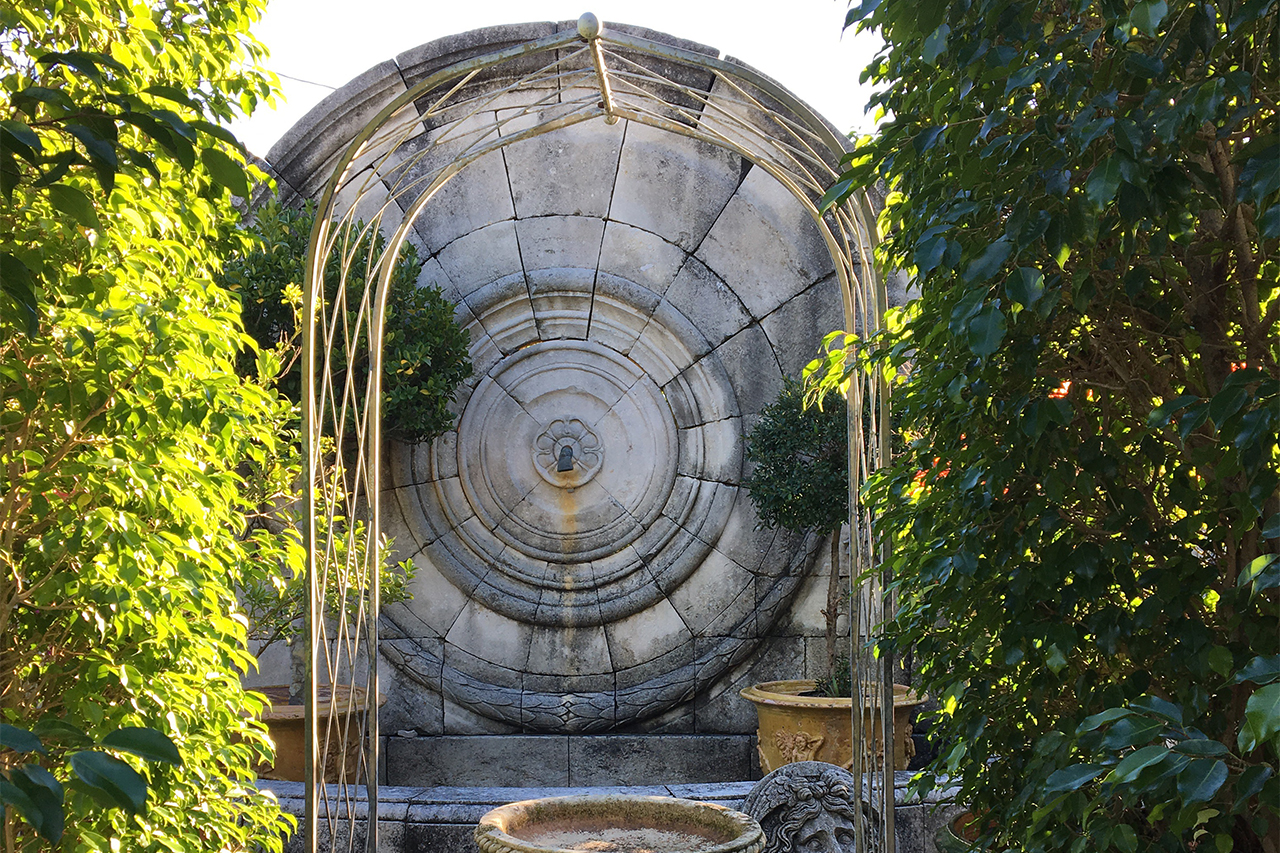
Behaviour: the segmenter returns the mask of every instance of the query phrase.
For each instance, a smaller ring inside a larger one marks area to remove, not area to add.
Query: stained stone
[[[614,275],[646,288],[661,297],[677,278],[688,257],[682,248],[650,231],[619,221],[616,212],[606,224],[601,248],[598,269],[600,273]],[[644,311],[644,305],[630,299],[629,311],[635,312],[637,307]]]
[[[533,270],[554,269],[576,269],[592,271],[597,267],[605,223],[600,219],[583,216],[552,216],[544,215],[536,218],[516,220],[516,229],[524,268],[527,274]]]
[[[575,121],[598,97],[589,57],[576,40],[558,54],[583,74],[539,72],[552,56],[531,54],[466,81],[450,101],[445,79],[403,109],[398,133],[381,134],[347,173],[339,200],[363,219],[379,216],[385,234],[416,213],[406,236],[423,250],[419,286],[439,285],[458,304],[457,317],[470,333],[474,373],[451,403],[458,427],[430,445],[389,449],[385,474],[384,529],[419,567],[409,601],[386,607],[384,653],[392,695],[383,718],[397,730],[487,733],[635,730],[746,735],[755,723],[735,688],[747,678],[795,676],[822,628],[812,617],[818,587],[806,585],[796,619],[789,615],[819,544],[815,538],[759,530],[742,484],[744,436],[783,383],[815,354],[822,335],[844,323],[831,263],[817,225],[779,182],[734,151],[636,122]],[[493,28],[435,41],[372,69],[335,94],[291,132],[269,158],[287,193],[314,195],[360,125],[398,94],[454,63],[563,29],[547,23]],[[749,104],[710,73],[618,46],[615,54],[709,95],[709,106],[660,82],[638,84],[676,99],[679,108],[658,107],[665,120],[715,129],[762,156],[764,138],[798,122],[787,104],[748,83]],[[713,56],[711,48],[625,25],[605,25]],[[387,750],[403,750],[390,771],[410,773],[412,738],[390,738]],[[423,194],[458,157],[472,158],[429,198]],[[568,122],[542,137],[528,133],[541,121]],[[604,771],[608,749],[579,753]],[[538,78],[522,91],[501,92],[524,74]],[[817,127],[814,142],[839,136]]]
[[[480,296],[475,292],[484,286],[501,279],[510,279],[513,272],[518,273],[513,280],[524,283],[514,221],[499,221],[466,233],[444,246],[434,257],[453,285],[457,300],[473,300]],[[480,311],[486,313],[487,304]],[[474,316],[477,309],[471,308]]]
[[[763,170],[754,169],[738,189],[697,251],[695,256],[731,287],[751,315],[759,320],[782,304],[834,270],[830,256],[812,221],[783,187]]]
[[[783,376],[773,351],[764,332],[758,325],[748,327],[723,343],[716,350],[717,359],[729,375],[731,383],[735,391],[738,405],[743,414],[758,413],[775,400],[783,388]]]
[[[786,377],[799,379],[803,368],[819,354],[819,344],[828,332],[845,327],[838,280],[832,274],[781,305],[762,320],[761,325],[779,359],[781,370]]]
[[[617,620],[606,626],[610,654],[614,665],[619,671],[653,659],[692,640],[693,635],[674,607],[665,599],[660,599],[657,603],[645,610],[624,619]]]
[[[601,122],[587,122],[514,143],[504,150],[517,215],[521,218],[567,215],[597,217],[597,224],[609,214],[623,133],[628,132],[629,122],[623,122],[610,126]],[[522,128],[516,125],[504,128],[505,136]],[[598,235],[593,247],[598,251]],[[531,116],[526,123],[535,123]]]
[[[673,136],[653,128],[632,123],[623,148],[611,217],[654,233],[688,251],[696,249],[737,187],[743,170],[743,159],[731,151],[703,142]]]
[[[737,294],[703,263],[695,257],[691,256],[681,270],[675,281],[666,293],[666,297],[673,305],[694,322],[707,338],[711,346],[715,347],[751,322],[752,318],[743,305]]]

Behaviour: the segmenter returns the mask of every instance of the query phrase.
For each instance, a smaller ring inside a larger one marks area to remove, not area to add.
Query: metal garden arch
[[[773,176],[810,215],[831,254],[842,294],[845,329],[869,335],[880,327],[886,305],[885,287],[875,275],[869,253],[876,240],[874,211],[865,193],[822,213],[817,204],[836,177],[848,144],[807,107],[773,81],[743,65],[604,27],[589,12],[571,29],[456,63],[423,79],[384,108],[354,137],[325,185],[310,242],[304,291],[303,414],[306,447],[305,536],[310,597],[307,618],[310,664],[306,717],[309,752],[305,826],[307,849],[376,849],[378,641],[381,465],[380,398],[383,321],[393,266],[415,219],[424,214],[436,193],[466,166],[504,146],[580,122],[628,120],[730,149]],[[855,642],[853,723],[860,732],[864,705],[882,718],[883,741],[879,750],[855,749],[853,773],[866,787],[856,793],[882,815],[876,826],[858,826],[858,850],[893,850],[892,727],[892,659],[874,658]],[[877,376],[853,375],[848,394],[851,497],[887,454],[888,394]],[[872,518],[851,499],[853,574],[864,578],[851,634],[866,637],[885,614],[884,582],[870,537]],[[716,85],[707,91],[681,84],[672,68],[712,74]],[[357,685],[366,691],[347,713],[338,713],[344,688],[325,685]],[[505,117],[491,125],[468,120],[501,104]],[[339,285],[326,293],[326,268],[337,268]],[[425,133],[428,143],[417,150],[405,146]],[[381,250],[370,237],[375,231],[387,238]],[[349,290],[348,279],[362,273],[364,278]]]

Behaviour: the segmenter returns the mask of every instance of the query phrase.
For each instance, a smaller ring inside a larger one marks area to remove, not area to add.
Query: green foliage
[[[1024,850],[1255,850],[1277,827],[1280,680],[1275,670],[1280,569],[1280,368],[1280,171],[1277,167],[1277,4],[1272,0],[1241,2],[867,2],[849,16],[883,32],[888,44],[868,71],[889,122],[846,160],[848,187],[888,181],[882,262],[915,272],[922,296],[893,321],[873,368],[904,372],[894,402],[913,443],[867,490],[892,540],[901,611],[885,643],[915,646],[922,687],[944,704],[937,728],[950,744],[931,770],[953,774],[993,840]]]
[[[844,404],[822,407],[805,405],[803,385],[789,380],[776,400],[762,411],[761,418],[748,436],[747,459],[756,466],[743,482],[763,524],[769,527],[780,526],[793,531],[814,530],[825,533],[836,531],[848,520],[848,458],[847,419]]]
[[[111,752],[132,754],[150,762],[180,767],[183,761],[174,743],[163,733],[147,727],[132,727],[113,730],[97,744],[82,731],[60,720],[47,718],[36,724],[35,733],[0,722],[0,748],[12,752],[6,773],[0,777],[0,805],[10,808],[45,840],[57,844],[64,834],[68,787],[75,794],[90,797],[105,809],[119,808],[136,815],[146,815],[148,781],[127,762]],[[38,760],[23,760],[22,754],[43,756],[48,764],[72,768],[67,787]]]
[[[451,428],[454,418],[448,407],[460,383],[471,375],[468,333],[454,320],[454,307],[436,287],[417,287],[420,265],[414,245],[406,244],[394,267],[387,304],[384,332],[382,402],[383,432],[388,437],[410,444],[427,442]],[[293,302],[300,299],[309,235],[315,219],[314,205],[292,210],[273,201],[256,211],[250,232],[253,247],[227,261],[223,282],[241,295],[246,330],[258,343],[258,351],[271,350],[283,367],[277,380],[280,390],[296,404],[302,394],[299,337]],[[347,272],[346,299],[353,308],[361,302],[370,255],[381,256],[385,238],[375,231],[372,248],[366,241],[348,252],[354,259]],[[325,283],[328,299],[335,299],[341,279],[341,262],[335,253],[326,266]],[[254,375],[254,352],[246,350],[240,361],[241,375]],[[357,377],[368,374],[366,363],[352,366]]]
[[[48,755],[0,751],[0,771],[42,814],[38,828],[6,809],[7,850],[42,850],[56,822],[45,807],[64,788],[65,830],[57,849],[83,851],[279,849],[286,825],[275,802],[254,788],[252,765],[269,753],[255,697],[242,689],[239,674],[252,663],[233,587],[253,566],[241,537],[245,508],[238,465],[273,455],[288,413],[266,389],[235,377],[233,359],[243,344],[237,301],[212,282],[218,257],[237,243],[229,191],[247,191],[243,153],[220,124],[272,94],[272,80],[255,67],[262,50],[246,33],[261,11],[258,2],[30,2],[0,7],[4,59],[0,79],[0,277],[0,586],[0,723],[37,734]],[[154,730],[176,747],[182,770],[143,768],[142,759],[168,753],[140,730]],[[73,742],[78,730],[99,747]],[[49,719],[63,721],[59,731],[44,731]]]
[[[246,501],[252,506],[247,535],[260,564],[273,570],[250,575],[239,590],[250,619],[250,633],[260,655],[276,641],[291,642],[299,636],[308,598],[293,490],[302,470],[298,430],[301,389],[301,328],[302,284],[310,232],[316,218],[313,204],[298,209],[285,207],[273,200],[255,210],[253,225],[247,229],[249,245],[228,259],[219,281],[239,295],[245,327],[254,344],[242,350],[236,367],[239,373],[278,390],[294,409],[289,430],[281,435],[280,455],[248,470]],[[420,288],[415,284],[420,267],[414,247],[408,244],[394,267],[384,330],[383,433],[405,443],[428,442],[453,426],[453,416],[447,408],[459,384],[471,374],[468,333],[454,321],[453,308],[437,288]],[[363,523],[355,522],[351,531],[352,560],[346,560],[347,519],[337,518],[331,532],[338,549],[334,566],[363,565],[363,551],[368,545]],[[380,598],[384,604],[408,598],[407,583],[413,576],[413,563],[404,561],[380,569]],[[355,259],[348,270],[347,296],[351,305],[360,303],[371,249],[367,242],[350,252]],[[362,578],[347,578],[348,585],[332,580],[327,614],[355,613],[360,601],[337,601],[337,589],[345,586],[357,599],[366,586]],[[339,259],[333,256],[326,268],[327,298],[334,299],[341,280]],[[325,474],[333,484],[342,476],[337,454],[330,454],[333,464]],[[385,241],[379,233],[371,244],[375,258],[382,253]],[[383,551],[390,552],[393,542],[384,538]]]
[[[813,530],[829,535],[829,577],[824,614],[828,677],[819,679],[818,691],[825,696],[849,696],[850,684],[842,669],[837,660],[837,622],[842,602],[840,581],[839,530],[848,519],[848,447],[847,408],[843,404],[823,408],[821,398],[812,406],[806,404],[804,385],[788,379],[777,399],[762,411],[761,418],[748,436],[747,457],[756,466],[743,482],[764,526],[779,526],[798,532]]]

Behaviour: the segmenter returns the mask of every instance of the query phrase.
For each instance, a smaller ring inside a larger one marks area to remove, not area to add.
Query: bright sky
[[[749,4],[699,0],[457,0],[270,0],[265,17],[253,32],[272,52],[267,65],[280,76],[286,101],[274,111],[262,110],[234,128],[252,152],[264,156],[278,138],[333,88],[339,87],[372,65],[436,38],[490,25],[538,21],[574,21],[587,10],[602,19],[643,26],[715,47],[773,77],[843,130],[871,131],[873,124],[864,111],[868,90],[858,84],[858,76],[878,48],[875,37],[840,33],[847,5],[841,0],[786,0],[753,7]]]

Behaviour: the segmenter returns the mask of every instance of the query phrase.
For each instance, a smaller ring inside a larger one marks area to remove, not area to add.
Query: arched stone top
[[[748,657],[785,614],[817,550],[818,538],[762,530],[744,488],[744,435],[784,385],[816,354],[823,334],[846,325],[841,286],[857,263],[834,249],[835,217],[816,220],[811,205],[823,188],[812,178],[803,204],[778,165],[753,155],[769,132],[800,126],[795,150],[833,174],[841,151],[822,142],[840,135],[787,107],[789,95],[696,65],[614,44],[610,56],[620,91],[632,86],[632,114],[615,123],[570,112],[595,109],[578,44],[552,48],[574,74],[544,71],[554,57],[529,53],[406,98],[412,88],[455,64],[574,28],[567,22],[488,28],[431,42],[372,68],[324,100],[272,149],[267,159],[287,192],[314,199],[366,123],[402,97],[385,140],[375,135],[335,184],[334,210],[405,234],[423,259],[418,285],[441,287],[471,334],[475,374],[457,398],[458,428],[430,445],[388,448],[381,525],[418,567],[410,601],[385,607],[383,651],[401,678],[425,686],[467,712],[511,728],[533,731],[596,731],[633,724],[690,700]],[[608,28],[746,69],[711,48],[639,28],[608,24]],[[570,447],[576,467],[557,473],[553,462]]]

